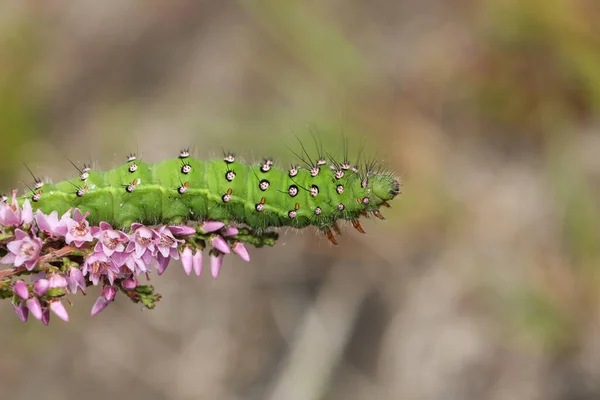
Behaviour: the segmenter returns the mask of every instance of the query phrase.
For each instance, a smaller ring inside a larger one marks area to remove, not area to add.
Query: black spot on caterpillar
[[[96,171],[87,166],[79,170],[79,177],[53,184],[44,184],[37,178],[32,193],[21,198],[21,204],[27,197],[31,202],[34,210],[39,209],[46,214],[56,210],[60,215],[72,207],[90,213],[88,219],[92,225],[104,221],[120,229],[126,229],[134,222],[150,225],[184,223],[188,221],[219,220],[244,224],[254,229],[286,226],[301,228],[312,225],[329,234],[338,219],[350,220],[360,232],[359,216],[371,213],[380,219],[379,206],[386,205],[399,193],[399,181],[393,174],[377,168],[373,163],[354,168],[348,161],[336,162],[331,156],[329,162],[322,157],[314,162],[303,159],[305,167],[295,166],[285,169],[279,168],[269,159],[255,165],[248,165],[238,161],[233,154],[227,154],[224,158],[209,160],[194,159],[186,149],[178,157],[154,163],[141,161],[131,154],[124,165],[105,171]]]

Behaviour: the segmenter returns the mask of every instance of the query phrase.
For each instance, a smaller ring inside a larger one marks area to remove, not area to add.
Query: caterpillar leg
[[[366,233],[360,224],[361,223],[357,220],[353,220],[355,221],[352,221],[352,224],[355,229],[361,233]]]
[[[324,232],[326,235],[328,239],[333,245],[337,245],[338,244],[332,231],[330,231],[332,230],[327,228],[327,229],[324,230]]]
[[[385,216],[384,218],[382,214],[381,214],[379,210],[373,210],[372,212],[375,217],[382,220],[385,220]]]
[[[338,222],[334,222],[332,226],[333,231],[338,235],[341,236],[341,231],[338,224],[336,223]]]

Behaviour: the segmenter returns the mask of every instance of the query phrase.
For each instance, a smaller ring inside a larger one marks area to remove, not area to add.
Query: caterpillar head
[[[400,183],[396,177],[389,173],[379,173],[373,175],[369,177],[367,185],[370,186],[371,191],[372,195],[376,196],[381,201],[376,201],[376,205],[393,199],[400,193]]]

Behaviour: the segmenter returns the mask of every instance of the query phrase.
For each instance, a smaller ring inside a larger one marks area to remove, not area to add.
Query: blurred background
[[[132,150],[151,162],[174,156],[189,145],[197,157],[215,157],[230,149],[250,163],[269,155],[285,165],[295,158],[285,146],[297,147],[295,134],[312,145],[311,132],[316,133],[328,151],[340,151],[342,134],[348,136],[351,155],[361,148],[402,177],[403,192],[384,213],[387,221],[364,221],[365,236],[346,226],[336,248],[310,228],[299,232],[284,229],[275,249],[251,249],[251,263],[227,256],[220,279],[188,277],[174,261],[165,275],[152,281],[164,298],[153,311],[146,311],[122,297],[95,318],[88,315],[97,293],[74,297],[70,324],[54,318],[48,328],[35,321],[21,323],[6,300],[0,307],[0,399],[306,399],[509,399],[580,400],[600,398],[600,124],[600,4],[595,0],[259,0],[255,1],[5,0],[0,5],[0,187],[6,191],[32,181],[24,162],[36,173],[59,181],[77,173],[67,160],[110,168],[121,164]]]

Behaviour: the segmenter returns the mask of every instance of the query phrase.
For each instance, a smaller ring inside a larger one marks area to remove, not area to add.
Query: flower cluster
[[[0,202],[0,264],[12,264],[11,268],[0,271],[0,298],[10,298],[15,312],[22,321],[27,321],[29,313],[48,325],[51,311],[62,320],[68,321],[69,317],[63,302],[69,294],[85,293],[89,286],[100,286],[100,294],[91,310],[92,315],[97,314],[113,301],[118,292],[124,293],[132,300],[152,309],[161,296],[153,292],[153,286],[140,284],[139,277],[144,276],[147,280],[154,270],[161,276],[172,259],[180,260],[186,274],[194,273],[200,277],[203,267],[203,251],[208,250],[211,275],[216,279],[219,274],[225,254],[235,253],[244,260],[249,262],[249,255],[244,243],[258,247],[274,244],[278,234],[271,232],[253,232],[247,228],[238,228],[219,221],[205,221],[194,227],[186,225],[158,226],[150,227],[134,222],[127,232],[116,229],[104,221],[97,226],[91,226],[88,220],[89,214],[84,214],[78,209],[70,210],[60,217],[56,211],[46,214],[38,210],[34,213],[28,199],[20,206],[14,191],[11,199]]]

